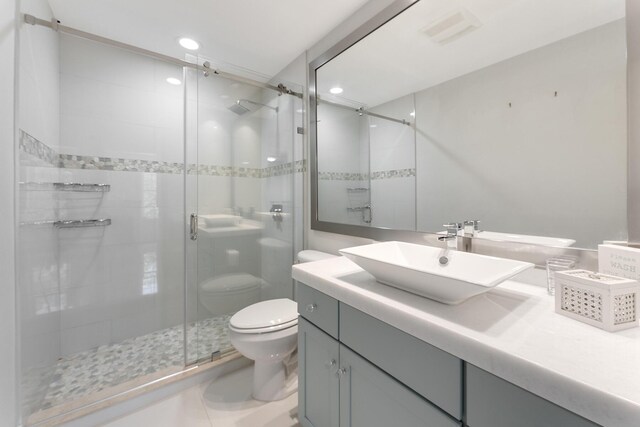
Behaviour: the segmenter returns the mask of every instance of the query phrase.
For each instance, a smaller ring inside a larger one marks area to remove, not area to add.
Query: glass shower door
[[[188,211],[197,217],[197,238],[190,234],[187,263],[189,271],[187,296],[188,336],[188,362],[218,358],[233,349],[229,339],[228,326],[230,317],[242,308],[262,300],[286,296],[291,297],[293,287],[290,277],[290,268],[293,261],[293,134],[294,102],[289,95],[281,95],[276,91],[238,82],[213,74],[206,76],[202,72],[188,71],[187,110],[187,156],[189,164],[187,199]],[[272,180],[276,176],[283,176],[279,182]]]

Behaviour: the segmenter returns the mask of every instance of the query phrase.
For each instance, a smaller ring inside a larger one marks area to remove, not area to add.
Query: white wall
[[[17,417],[16,380],[17,375],[16,362],[15,290],[14,211],[14,116],[14,83],[16,20],[17,1],[2,1],[0,5],[0,91],[3,95],[0,99],[0,196],[4,202],[0,204],[0,218],[4,218],[0,225],[0,340],[3,344],[0,348],[0,417],[0,425],[15,426]]]
[[[416,93],[418,230],[438,231],[444,222],[480,219],[485,230],[563,237],[577,240],[575,247],[592,247],[604,240],[626,240],[626,167],[627,151],[625,22],[620,20],[560,41]]]

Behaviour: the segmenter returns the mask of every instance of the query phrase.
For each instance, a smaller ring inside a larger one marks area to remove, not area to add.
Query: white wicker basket
[[[555,311],[569,317],[608,331],[616,331],[638,326],[638,315],[637,302],[640,285],[637,281],[584,270],[570,270],[555,273],[556,282],[555,303]]]

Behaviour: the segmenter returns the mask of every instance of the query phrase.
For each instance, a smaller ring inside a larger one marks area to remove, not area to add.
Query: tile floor
[[[268,403],[256,401],[251,398],[253,368],[250,366],[226,375],[215,380],[194,386],[109,423],[105,427],[135,427],[144,426],[167,427],[299,427],[297,416],[297,392],[282,401]]]
[[[24,379],[25,400],[32,413],[96,393],[142,376],[148,375],[173,367],[182,368],[184,364],[184,350],[183,343],[184,329],[182,324],[141,336],[128,339],[116,344],[107,345],[59,359],[56,365],[27,374]],[[230,316],[219,316],[190,324],[187,331],[187,342],[194,345],[189,345],[189,359],[194,361],[210,355],[214,351],[231,347],[227,326]]]

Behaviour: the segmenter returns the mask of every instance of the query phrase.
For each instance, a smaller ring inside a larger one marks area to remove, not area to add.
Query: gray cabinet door
[[[298,415],[300,423],[303,427],[339,427],[339,380],[336,373],[339,365],[339,343],[306,320],[299,316],[298,329],[299,388],[299,396]]]
[[[407,388],[346,347],[340,345],[340,427],[419,427],[453,427],[461,425],[442,411]]]
[[[467,411],[467,425],[472,427],[598,427],[596,424],[500,378],[467,363],[466,391]]]
[[[462,361],[456,357],[343,303],[340,303],[340,341],[345,345],[400,382],[457,419],[462,419]]]

